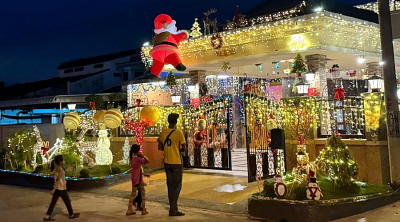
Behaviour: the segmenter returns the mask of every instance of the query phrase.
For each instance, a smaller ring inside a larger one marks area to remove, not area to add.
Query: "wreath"
[[[217,35],[213,35],[213,37],[211,39],[211,44],[214,49],[220,49],[223,45],[223,39],[218,33]]]

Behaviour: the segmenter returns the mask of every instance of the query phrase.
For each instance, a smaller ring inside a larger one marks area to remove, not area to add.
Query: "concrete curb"
[[[335,202],[328,203],[325,201],[287,201],[276,199],[268,199],[254,195],[250,196],[248,200],[248,212],[252,217],[261,218],[274,221],[301,222],[327,222],[338,219],[358,214],[390,204],[400,199],[400,193],[391,193],[378,196],[365,196],[366,198],[362,199],[350,198],[333,200]]]
[[[0,183],[3,184],[13,185],[20,186],[33,187],[43,189],[53,189],[54,179],[47,176],[46,177],[42,176],[36,176],[32,174],[27,174],[15,172],[0,172]],[[116,175],[118,176],[113,175],[107,176],[109,178],[85,179],[71,179],[67,180],[67,186],[68,190],[81,190],[112,185],[113,184],[128,180],[130,179],[130,173],[122,175]]]

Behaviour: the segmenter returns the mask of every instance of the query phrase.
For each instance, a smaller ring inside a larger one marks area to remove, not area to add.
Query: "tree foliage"
[[[23,163],[25,160],[27,164],[31,162],[33,158],[34,146],[36,143],[36,137],[32,129],[23,129],[11,134],[6,142],[5,147],[8,147],[7,151],[11,158],[13,162],[22,163]]]

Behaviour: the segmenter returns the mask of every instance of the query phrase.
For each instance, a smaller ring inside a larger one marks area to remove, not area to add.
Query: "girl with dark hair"
[[[55,181],[53,189],[50,194],[54,196],[53,197],[52,200],[45,217],[42,219],[45,221],[55,221],[55,219],[51,217],[52,214],[55,206],[59,198],[60,197],[61,197],[65,204],[68,210],[69,216],[70,219],[74,219],[79,217],[80,213],[74,213],[72,208],[71,203],[69,196],[67,192],[65,176],[65,172],[62,167],[64,166],[64,159],[62,155],[57,155],[51,163],[50,169],[53,171],[55,170],[54,177],[54,181]]]
[[[129,216],[137,213],[132,209],[133,205],[134,202],[138,202],[136,206],[136,210],[141,209],[142,213],[142,215],[144,215],[148,214],[145,207],[145,190],[144,188],[145,184],[143,180],[143,176],[142,165],[143,165],[149,162],[147,157],[144,156],[140,154],[140,146],[136,144],[132,144],[130,152],[130,156],[132,171],[131,180],[132,178],[132,191],[131,196],[129,202],[128,209],[125,216]],[[137,195],[137,191],[139,191],[138,193]],[[141,205],[140,207],[140,203],[141,201]]]

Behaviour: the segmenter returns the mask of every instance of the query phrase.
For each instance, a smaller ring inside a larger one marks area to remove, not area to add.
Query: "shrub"
[[[65,153],[67,154],[62,154],[64,158],[65,164],[67,166],[73,166],[73,164],[75,161],[77,165],[79,164],[80,160],[79,156],[77,154],[69,153]]]
[[[307,198],[306,193],[306,191],[307,189],[305,184],[301,184],[293,190],[293,192],[295,196],[296,200],[303,200]]]
[[[24,171],[25,169],[25,164],[23,163],[19,163],[18,162],[17,171]]]
[[[112,166],[111,171],[112,169],[112,174],[117,174],[121,173],[121,171],[120,167],[116,166]]]
[[[82,169],[80,172],[80,176],[81,178],[85,178],[89,177],[89,170],[87,169]]]
[[[265,180],[264,181],[264,189],[262,193],[264,196],[271,197],[276,197],[275,191],[274,188],[274,183],[273,181]]]
[[[39,165],[35,168],[34,173],[41,173],[45,171],[43,170],[45,170],[43,165]]]

